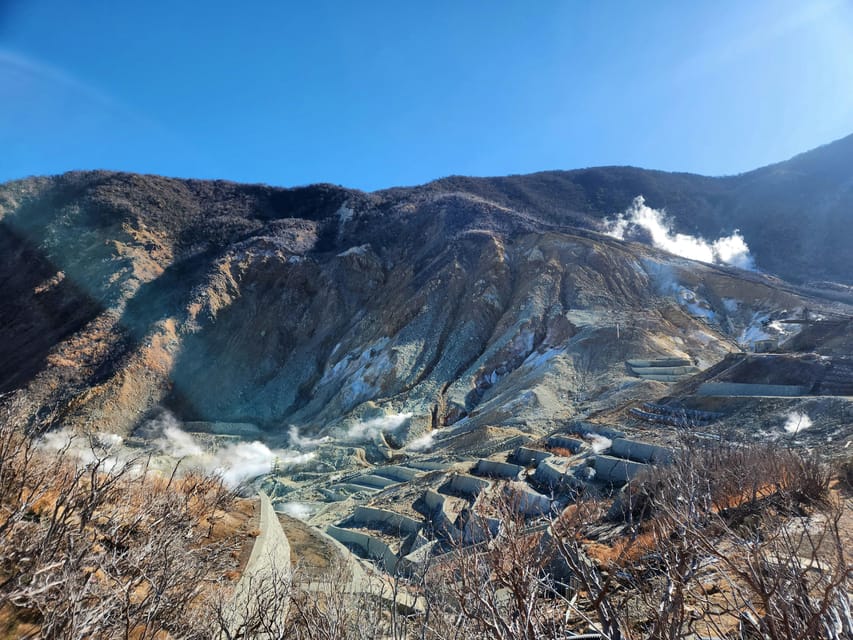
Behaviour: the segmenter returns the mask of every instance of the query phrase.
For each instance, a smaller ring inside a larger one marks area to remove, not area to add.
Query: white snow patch
[[[690,314],[696,317],[700,317],[710,321],[716,321],[716,315],[708,302],[700,297],[693,291],[683,286],[676,285],[676,295],[679,302]]]
[[[370,244],[365,244],[363,245],[355,246],[348,249],[338,254],[337,253],[337,257],[343,257],[353,255],[363,255],[367,253],[370,249]]]
[[[750,323],[741,333],[737,340],[738,344],[742,346],[748,347],[752,345],[757,341],[769,339],[772,337],[765,329],[769,314],[757,312],[753,316]]]

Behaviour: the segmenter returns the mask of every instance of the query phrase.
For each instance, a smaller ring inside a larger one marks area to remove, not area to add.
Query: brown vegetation
[[[176,473],[166,478],[146,472],[144,461],[119,461],[93,440],[84,459],[72,456],[70,447],[50,456],[12,419],[0,421],[0,635],[19,638],[249,638],[344,639],[392,638],[509,640],[570,637],[577,632],[593,632],[608,640],[676,639],[700,636],[746,640],[843,639],[853,632],[849,595],[853,580],[847,552],[852,521],[845,495],[832,487],[828,468],[809,454],[767,446],[686,447],[673,463],[635,481],[614,507],[600,499],[582,498],[543,527],[524,520],[511,493],[496,491],[487,499],[489,516],[501,520],[501,527],[476,545],[456,544],[413,573],[390,580],[358,578],[344,567],[330,566],[325,573],[292,571],[289,566],[243,577],[238,588],[247,597],[236,597],[240,541],[252,540],[247,506],[212,477]],[[478,529],[489,532],[485,519]]]

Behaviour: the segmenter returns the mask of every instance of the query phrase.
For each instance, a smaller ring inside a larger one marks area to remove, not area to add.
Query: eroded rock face
[[[473,193],[436,187],[365,194],[327,185],[290,189],[95,172],[10,183],[0,189],[0,300],[0,390],[24,389],[35,406],[57,406],[65,424],[107,423],[113,431],[130,432],[153,408],[165,405],[187,421],[254,424],[271,436],[285,438],[290,424],[307,435],[390,414],[408,417],[392,438],[396,447],[428,430],[467,421],[472,429],[494,424],[539,432],[607,393],[610,400],[642,383],[625,371],[626,358],[674,356],[708,367],[738,347],[734,342],[758,313],[825,305],[763,276],[682,260],[640,245],[623,243],[583,228],[585,216],[538,214],[503,196],[498,203]]]

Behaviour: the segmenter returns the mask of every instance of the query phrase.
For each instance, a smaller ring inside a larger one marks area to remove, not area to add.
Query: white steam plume
[[[590,434],[589,437],[591,447],[594,453],[600,453],[610,448],[612,444],[611,438],[610,439],[598,434]]]
[[[790,412],[787,417],[786,423],[784,425],[785,431],[792,434],[796,434],[809,428],[813,425],[812,420],[805,413],[795,412]]]
[[[291,447],[304,451],[314,449],[322,444],[332,441],[331,436],[325,436],[318,438],[312,438],[308,436],[301,436],[297,426],[290,426],[288,433],[289,442]]]
[[[162,436],[153,440],[153,444],[164,454],[182,460],[183,467],[218,474],[228,486],[233,487],[259,476],[292,466],[303,464],[315,458],[314,452],[304,453],[292,450],[273,450],[260,441],[230,443],[213,450],[206,449],[193,435],[182,430],[174,416],[166,414],[155,422],[149,423],[149,428],[161,429]]]
[[[316,509],[312,505],[300,502],[288,502],[278,506],[280,511],[294,518],[305,521],[311,517]]]
[[[412,417],[413,413],[398,413],[374,418],[354,424],[347,429],[344,435],[344,439],[353,442],[368,442],[374,440],[382,433],[395,431],[405,424]]]
[[[434,445],[436,432],[435,431],[431,431],[413,440],[405,447],[407,451],[420,452],[427,451]]]
[[[701,237],[675,232],[671,221],[667,219],[665,212],[647,206],[643,196],[637,196],[625,212],[618,215],[615,220],[604,219],[603,230],[605,234],[621,240],[634,239],[646,234],[651,238],[652,245],[659,249],[690,259],[708,263],[724,264],[748,270],[755,270],[755,265],[747,244],[739,230],[735,230],[731,235],[722,237],[710,242]]]
[[[47,433],[39,439],[37,446],[41,449],[50,453],[67,455],[75,460],[83,467],[100,461],[102,471],[108,472],[121,470],[128,462],[127,452],[123,447],[123,438],[116,434],[101,432],[90,434],[79,434],[68,428],[63,428]]]

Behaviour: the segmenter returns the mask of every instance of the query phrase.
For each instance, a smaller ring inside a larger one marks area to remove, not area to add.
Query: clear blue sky
[[[446,1],[413,2],[245,1],[0,0],[0,181],[28,175],[97,168],[289,185],[323,181],[365,189],[419,183],[450,174],[493,175],[618,163],[719,175],[749,170],[853,133],[853,4],[850,0],[684,1]]]

